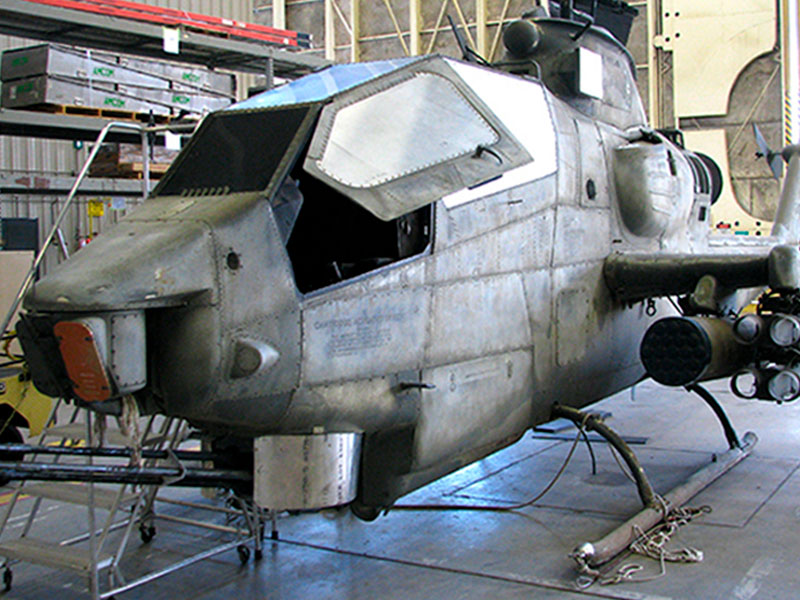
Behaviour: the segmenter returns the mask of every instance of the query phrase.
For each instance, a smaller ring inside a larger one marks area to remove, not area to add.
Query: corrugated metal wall
[[[76,174],[82,166],[86,156],[87,149],[76,149],[71,141],[32,139],[7,136],[0,136],[0,171],[9,171],[36,174],[68,176]],[[44,238],[57,212],[59,197],[24,194],[0,194],[0,217],[27,217],[39,219],[40,239]],[[253,0],[137,0],[144,3],[246,21],[254,21]],[[79,205],[67,218],[62,229],[72,251],[76,248],[78,238],[87,235],[88,219],[86,212],[86,203],[98,195],[79,197]],[[0,50],[37,44],[42,42],[0,35]],[[106,215],[96,223],[95,232],[101,231],[118,218],[121,212],[106,210]],[[43,269],[44,273],[60,261],[59,252],[54,248],[49,251]],[[237,83],[240,95],[246,94],[247,87],[252,84],[252,76],[239,76]],[[137,201],[127,199],[128,208]]]

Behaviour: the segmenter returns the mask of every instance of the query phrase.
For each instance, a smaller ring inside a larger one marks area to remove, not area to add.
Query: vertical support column
[[[354,63],[360,61],[360,14],[361,0],[350,0],[351,30],[351,46],[350,61]]]
[[[286,0],[272,0],[272,27],[280,29],[286,29]]]
[[[476,18],[476,52],[482,57],[487,58],[489,49],[488,42],[487,22],[488,20],[488,0],[476,0],[475,8]]]
[[[142,202],[146,201],[149,195],[150,189],[150,167],[149,163],[150,153],[150,135],[143,129],[141,134],[142,146],[142,153],[143,157],[142,162]],[[90,230],[87,235],[91,236],[92,232]]]
[[[648,79],[648,111],[650,126],[657,129],[661,127],[660,108],[661,110],[660,93],[660,83],[658,63],[658,50],[656,46],[656,37],[658,34],[658,20],[660,17],[660,8],[658,0],[647,0],[647,31]]]
[[[783,122],[784,145],[796,144],[800,139],[800,123],[798,123],[800,108],[800,30],[798,26],[798,0],[780,0],[781,38],[783,77],[784,115]]]
[[[335,31],[335,13],[333,3],[334,0],[324,0],[324,40],[325,58],[334,61],[336,57],[335,50],[336,46]]]
[[[271,56],[267,58],[265,65],[265,89],[270,90],[275,87],[274,80],[274,58]]]
[[[410,55],[415,56],[423,54],[421,39],[422,20],[421,7],[421,0],[409,0],[409,13],[410,35]]]

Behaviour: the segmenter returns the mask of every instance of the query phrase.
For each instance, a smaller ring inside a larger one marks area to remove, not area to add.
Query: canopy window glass
[[[497,143],[500,137],[447,79],[435,74],[419,73],[389,89],[344,107],[336,115],[321,158],[316,163],[320,170],[341,184],[356,188],[373,187],[474,152],[480,146],[488,147]]]
[[[504,173],[533,161],[528,149],[485,100],[479,91],[464,80],[450,61],[436,56],[419,61],[339,94],[323,109],[303,166],[306,171],[384,220],[394,219],[463,189],[476,188],[501,177]],[[500,83],[510,76],[486,70],[486,76]],[[553,129],[546,105],[543,114],[531,117],[544,119],[545,127]],[[548,151],[555,157],[555,149],[552,145]],[[530,86],[540,88],[539,84],[531,82]]]

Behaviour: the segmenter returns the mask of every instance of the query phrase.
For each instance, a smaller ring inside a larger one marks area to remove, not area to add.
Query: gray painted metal
[[[444,58],[427,58],[425,71],[421,71],[412,65],[342,94],[324,108],[304,163],[304,169],[362,205],[381,219],[391,220],[465,188],[478,187],[512,169],[530,162],[533,158],[502,122],[452,69]],[[431,137],[444,140],[436,144],[428,143]],[[481,148],[492,148],[492,153],[484,152]]]

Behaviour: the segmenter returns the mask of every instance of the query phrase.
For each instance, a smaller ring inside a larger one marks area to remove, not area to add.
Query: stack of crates
[[[58,44],[41,44],[4,51],[0,67],[0,80],[2,80],[1,105],[6,108],[51,109],[65,108],[63,112],[104,116],[102,111],[138,113],[173,116],[184,113],[199,114],[225,108],[235,100],[235,75],[168,62],[122,56],[94,50],[86,50]]]

